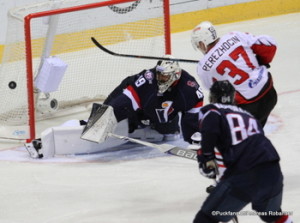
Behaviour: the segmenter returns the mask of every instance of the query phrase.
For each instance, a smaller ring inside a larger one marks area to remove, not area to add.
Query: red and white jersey
[[[205,88],[209,89],[212,85],[214,81],[221,80],[227,80],[236,88],[236,100],[238,104],[243,104],[250,103],[257,100],[267,92],[272,86],[272,82],[271,77],[268,73],[267,67],[265,66],[271,62],[277,49],[275,41],[269,36],[264,35],[256,36],[248,33],[236,32],[232,32],[221,37],[217,44],[212,48],[207,53],[198,63],[197,72]]]

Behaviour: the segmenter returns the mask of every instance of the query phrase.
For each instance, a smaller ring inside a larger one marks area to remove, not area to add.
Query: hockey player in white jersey
[[[219,37],[214,26],[210,22],[206,21],[196,26],[193,30],[191,36],[191,41],[194,48],[202,52],[205,56],[198,62],[197,72],[205,88],[209,89],[216,80],[227,80],[233,85],[236,90],[236,95],[235,99],[238,106],[252,113],[259,122],[264,126],[270,113],[277,103],[277,94],[274,88],[271,74],[268,70],[275,54],[277,47],[275,42],[272,37],[265,35],[255,36],[251,34],[235,31]]]

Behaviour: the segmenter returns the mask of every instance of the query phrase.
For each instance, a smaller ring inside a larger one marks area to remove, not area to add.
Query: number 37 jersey
[[[249,103],[256,100],[260,95],[265,93],[268,89],[272,87],[272,81],[266,66],[272,61],[276,51],[276,42],[270,37],[265,35],[255,36],[251,34],[239,32],[232,32],[221,37],[217,44],[212,48],[209,51],[198,63],[197,72],[204,85],[205,88],[209,89],[215,80],[227,80],[236,88],[236,100],[238,104],[242,104]]]

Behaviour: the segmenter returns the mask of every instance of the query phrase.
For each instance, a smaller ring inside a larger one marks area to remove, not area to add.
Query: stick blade
[[[193,160],[197,161],[197,152],[194,150],[190,150],[183,148],[177,147],[175,147],[171,149],[167,152],[172,155],[177,156],[184,158]]]
[[[197,152],[194,150],[190,150],[172,145],[170,144],[157,144],[141,140],[132,138],[126,136],[122,136],[114,134],[109,134],[109,136],[114,137],[119,139],[128,141],[139,144],[154,148],[158,149],[159,151],[163,153],[167,153],[172,155],[188,159],[197,161]]]

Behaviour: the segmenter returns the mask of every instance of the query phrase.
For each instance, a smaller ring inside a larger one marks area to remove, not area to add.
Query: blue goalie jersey
[[[128,118],[131,119],[131,116],[136,116],[140,121],[149,120],[149,124],[156,126],[158,131],[163,134],[173,133],[169,132],[168,125],[173,122],[178,125],[178,114],[181,113],[181,130],[185,141],[189,141],[192,134],[198,130],[198,114],[200,109],[203,105],[203,95],[200,87],[195,78],[184,70],[182,70],[180,79],[173,83],[174,84],[163,93],[158,92],[156,73],[155,68],[144,70],[138,74],[127,77],[110,95],[104,103],[112,106],[116,117],[118,121]]]

